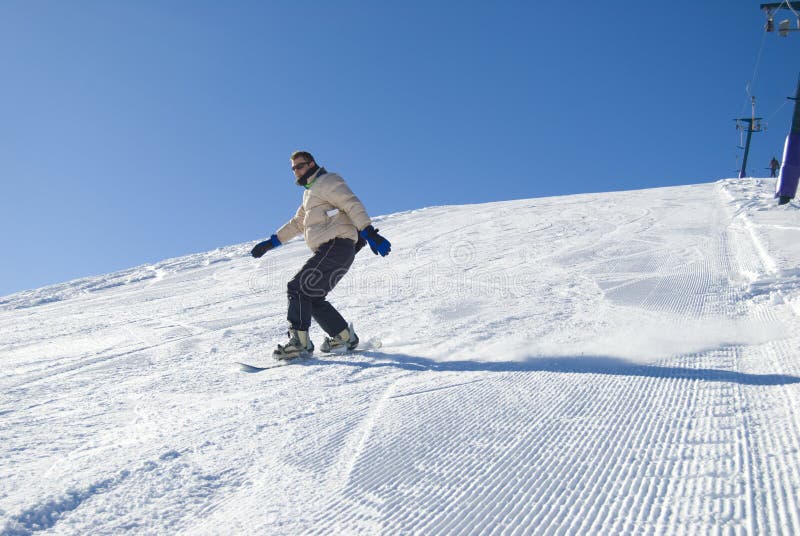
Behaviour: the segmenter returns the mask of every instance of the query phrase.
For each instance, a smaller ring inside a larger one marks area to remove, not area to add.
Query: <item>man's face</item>
[[[296,178],[300,178],[308,169],[309,165],[313,165],[313,161],[308,160],[304,157],[299,157],[296,159],[291,161],[292,165],[292,169]]]

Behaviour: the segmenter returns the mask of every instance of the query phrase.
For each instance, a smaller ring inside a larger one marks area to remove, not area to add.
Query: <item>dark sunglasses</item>
[[[292,170],[295,171],[299,170],[306,166],[310,164],[310,162],[301,162],[291,167]]]

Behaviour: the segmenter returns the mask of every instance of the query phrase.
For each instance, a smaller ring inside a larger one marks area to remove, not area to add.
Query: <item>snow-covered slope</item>
[[[237,370],[234,360],[269,363],[271,348],[285,337],[285,283],[310,252],[295,241],[255,261],[246,244],[0,298],[0,534],[105,534],[118,533],[255,534],[662,533],[800,533],[800,332],[800,214],[795,206],[777,207],[771,197],[775,181],[752,179],[670,188],[425,209],[380,218],[379,228],[394,244],[386,260],[364,251],[331,297],[366,340],[383,344],[348,356],[328,356],[251,375]]]

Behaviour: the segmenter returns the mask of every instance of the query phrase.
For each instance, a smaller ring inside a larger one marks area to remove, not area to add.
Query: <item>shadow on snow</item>
[[[350,360],[345,356],[331,355],[308,361],[305,366],[326,365],[341,365],[366,369],[380,367],[389,367],[408,371],[475,372],[545,372],[573,374],[600,374],[688,380],[698,380],[735,383],[746,385],[760,385],[764,386],[800,383],[800,377],[783,374],[759,374],[709,368],[692,368],[655,364],[651,365],[636,363],[613,357],[593,356],[546,358],[530,358],[519,361],[489,362],[471,361],[450,361],[444,362],[403,354],[393,354],[376,351],[365,351],[357,354],[371,359],[371,361],[358,361]]]

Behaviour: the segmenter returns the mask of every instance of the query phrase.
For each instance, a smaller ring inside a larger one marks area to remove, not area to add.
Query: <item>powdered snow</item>
[[[350,355],[326,356],[253,374],[242,373],[233,361],[267,365],[274,344],[285,340],[285,283],[311,253],[298,239],[256,261],[248,255],[253,242],[0,298],[0,532],[4,534],[332,534],[586,534],[800,534],[800,214],[795,203],[779,208],[772,197],[775,180],[743,179],[680,187],[429,208],[377,218],[377,226],[393,242],[392,254],[384,259],[363,251],[331,298],[366,341],[383,343]],[[311,334],[318,346],[323,335],[315,325]]]

